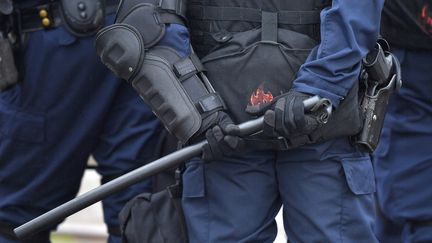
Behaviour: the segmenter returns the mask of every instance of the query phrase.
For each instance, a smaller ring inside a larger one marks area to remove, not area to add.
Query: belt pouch
[[[5,38],[0,34],[0,91],[1,91],[17,83],[18,81],[18,74],[17,69],[15,65],[14,57],[11,44],[9,40]]]
[[[92,35],[96,33],[104,24],[105,14],[105,1],[101,0],[60,0],[61,8],[62,18],[65,24],[65,27],[73,34],[79,37]]]

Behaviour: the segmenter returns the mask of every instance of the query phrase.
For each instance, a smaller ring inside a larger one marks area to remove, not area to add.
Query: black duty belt
[[[17,14],[21,32],[31,32],[35,31],[44,30],[57,27],[63,25],[62,13],[59,2],[51,0],[46,2],[47,3],[25,8],[21,8],[18,6]],[[105,0],[105,11],[106,15],[112,14],[116,12],[120,0]],[[85,6],[78,6],[77,4],[77,8],[85,8]]]
[[[261,23],[262,19],[262,10],[258,9],[238,7],[227,7],[205,6],[199,6],[193,5],[189,7],[188,12],[190,17],[203,20],[226,21],[241,21],[254,22]],[[298,25],[303,25],[316,24],[320,23],[320,14],[321,10],[301,11],[286,11],[282,10],[277,12],[277,16],[279,24]]]
[[[291,146],[289,142],[285,139],[281,137],[282,138],[273,138],[265,137],[260,134],[258,134],[254,135],[248,136],[244,138],[245,147],[249,149],[261,151],[264,150],[287,150],[291,148]]]

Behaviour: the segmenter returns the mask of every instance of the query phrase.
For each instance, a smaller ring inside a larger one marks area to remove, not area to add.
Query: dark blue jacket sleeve
[[[293,89],[302,92],[319,95],[330,99],[336,108],[339,103],[346,95],[357,79],[360,71],[360,64],[361,60],[374,45],[378,36],[379,30],[381,11],[385,0],[333,0],[332,6],[324,9],[321,13],[321,43],[312,50],[306,62],[302,65],[294,82]]]
[[[188,30],[185,26],[178,24],[168,24],[165,31],[165,35],[158,44],[160,46],[167,46],[172,48],[176,50],[179,54],[183,56],[187,56],[191,54],[191,50],[190,39]]]

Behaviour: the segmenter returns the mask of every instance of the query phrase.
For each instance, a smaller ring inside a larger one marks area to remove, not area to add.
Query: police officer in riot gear
[[[391,44],[393,53],[399,58],[401,64],[403,85],[399,93],[391,99],[381,138],[381,142],[374,155],[374,164],[377,180],[377,199],[380,212],[377,222],[377,236],[382,243],[412,242],[432,242],[432,191],[427,187],[432,181],[432,153],[430,147],[432,140],[432,133],[430,124],[432,123],[432,79],[431,75],[432,63],[432,1],[422,0],[410,1],[390,0],[385,2],[381,25],[381,33]]]
[[[112,23],[118,2],[113,0],[99,1],[90,0],[67,1],[24,1],[0,1],[1,32],[0,71],[10,72],[14,65],[19,71],[19,80],[0,72],[0,242],[7,243],[18,242],[12,230],[16,227],[57,206],[73,198],[76,194],[90,154],[98,161],[97,170],[102,177],[102,184],[158,157],[157,150],[160,132],[163,128],[157,119],[130,86],[117,78],[101,63],[94,50],[94,34],[104,25]],[[108,198],[103,201],[104,219],[110,233],[109,242],[121,242],[118,214],[125,203],[136,194],[151,189],[150,181],[145,181]],[[49,242],[50,231],[46,230],[33,236],[25,242]]]
[[[275,217],[283,204],[285,230],[291,242],[377,242],[374,233],[374,175],[369,155],[351,144],[349,138],[361,129],[357,92],[361,60],[374,46],[378,35],[380,16],[383,1],[313,1],[213,1],[201,0],[177,1],[127,0],[119,8],[115,24],[100,31],[96,41],[96,48],[103,62],[118,75],[130,82],[165,125],[181,142],[188,143],[205,138],[210,142],[203,149],[203,156],[187,162],[183,177],[183,197],[182,202],[190,242],[272,242],[276,235]],[[239,137],[233,124],[251,119],[264,114],[265,122],[262,132],[249,137]],[[307,112],[301,102],[313,95],[320,95],[325,102]],[[335,110],[326,124],[322,120],[322,107]],[[184,46],[183,53],[179,52],[178,46]]]

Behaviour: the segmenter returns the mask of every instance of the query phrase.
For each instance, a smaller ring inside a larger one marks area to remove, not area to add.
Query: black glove
[[[243,150],[244,146],[244,140],[241,138],[232,134],[236,133],[238,126],[234,125],[232,120],[229,115],[222,111],[220,111],[213,114],[209,117],[203,120],[202,130],[205,131],[205,137],[209,144],[204,145],[202,149],[202,159],[208,161],[215,160],[219,160],[225,157],[228,157]]]
[[[306,94],[294,91],[291,91],[278,99],[272,109],[269,110],[265,113],[264,118],[263,133],[269,136],[280,136],[284,137],[290,141],[295,141],[300,145],[311,142],[307,136],[316,130],[321,125],[315,113],[306,113],[304,108],[303,101],[311,97]]]

